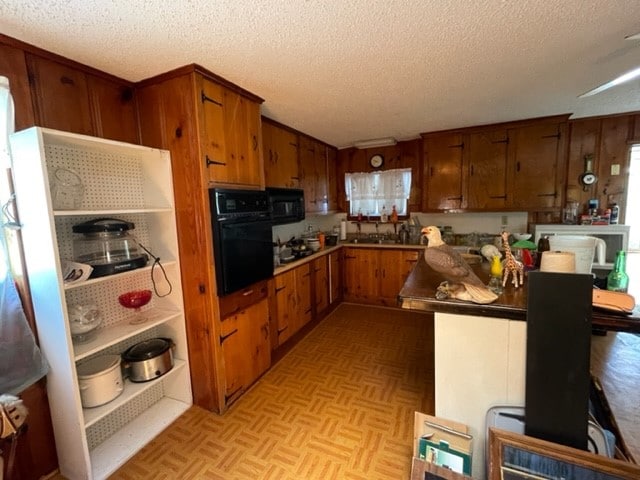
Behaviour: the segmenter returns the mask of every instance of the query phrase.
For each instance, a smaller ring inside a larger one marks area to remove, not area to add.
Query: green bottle
[[[617,252],[613,270],[608,274],[607,281],[607,290],[627,293],[628,288],[629,278],[626,272],[626,255],[625,251],[621,250]]]

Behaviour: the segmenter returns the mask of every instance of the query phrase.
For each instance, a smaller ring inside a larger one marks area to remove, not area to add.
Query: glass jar
[[[53,208],[57,210],[68,210],[80,208],[84,193],[84,187],[80,176],[73,170],[61,167],[56,169],[51,180],[51,195]]]

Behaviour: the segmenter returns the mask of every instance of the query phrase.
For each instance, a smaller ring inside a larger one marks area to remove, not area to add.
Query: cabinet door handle
[[[223,162],[212,160],[206,154],[205,159],[206,157],[206,166],[208,167],[211,165],[218,165],[224,166],[228,165],[224,162]]]
[[[499,196],[489,196],[489,198],[494,199],[505,199],[508,197],[505,195],[501,195]]]
[[[294,180],[298,180],[301,178],[297,176],[291,176],[293,177],[289,177]]]
[[[242,293],[243,296],[247,296],[253,294],[254,290],[252,289],[248,291]]]
[[[470,167],[470,175],[473,176],[474,174],[474,167],[472,164]]]
[[[353,256],[346,255],[342,258],[347,259],[354,259],[357,257]]]
[[[540,194],[536,195],[539,197],[556,197],[557,195],[557,193],[555,191],[554,193]]]
[[[238,332],[238,329],[236,328],[228,334],[223,336],[222,334],[219,338],[220,342],[221,346],[222,345],[224,341],[230,337]]]
[[[285,289],[286,287],[287,286],[283,286],[281,287],[277,287],[275,288],[275,292],[276,294],[281,291]]]
[[[212,98],[207,96],[204,91],[203,89],[201,92],[201,99],[202,103],[209,102],[221,107],[223,106],[223,104]]]
[[[294,142],[289,142],[289,145],[297,148],[298,146],[298,144]]]
[[[520,162],[518,162],[520,161],[516,162],[516,172],[520,172]]]
[[[492,144],[501,144],[499,143],[509,144],[509,138],[507,137],[506,139],[500,140],[491,141]]]
[[[252,136],[253,150],[256,151],[258,147],[258,145],[257,136],[255,135]]]
[[[386,278],[386,270],[384,269],[382,269],[382,278]]]
[[[277,330],[277,334],[279,335],[284,332],[284,331],[288,329],[288,326],[286,326],[282,328]]]
[[[430,167],[430,176],[433,177],[434,175],[434,168],[432,167]]]
[[[60,76],[60,83],[67,85],[75,85],[75,84],[74,80],[66,76],[62,76],[61,78]]]
[[[303,277],[307,277],[310,276],[311,272],[310,272],[303,274]]]
[[[310,313],[312,310],[311,306],[309,309],[308,307],[307,311],[306,309],[304,313],[307,314],[305,313]]]
[[[550,135],[545,135],[540,138],[555,138],[559,139],[561,137],[561,133],[560,132],[556,132],[558,133]]]
[[[452,148],[464,148],[464,142],[462,142],[459,144],[450,145],[447,147]]]

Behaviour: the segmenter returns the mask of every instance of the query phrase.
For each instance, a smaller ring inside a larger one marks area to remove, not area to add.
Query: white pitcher
[[[581,273],[590,274],[594,258],[594,253],[597,249],[597,264],[602,266],[605,262],[606,244],[601,238],[589,236],[569,235],[554,235],[549,237],[549,243],[551,251],[558,251],[573,252],[575,255],[576,273]]]

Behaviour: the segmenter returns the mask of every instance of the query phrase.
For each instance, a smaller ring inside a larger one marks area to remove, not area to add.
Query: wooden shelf
[[[74,344],[74,360],[78,361],[96,353],[127,338],[153,328],[182,315],[181,311],[155,307],[141,312],[147,319],[145,323],[132,325],[128,322],[121,322],[115,325],[109,326],[98,330],[96,337],[86,343]]]
[[[142,271],[150,271],[153,266],[153,262],[152,264],[141,268],[131,270],[124,272],[86,280],[87,281],[72,283],[64,284],[64,290],[68,290],[82,287],[99,283],[111,281],[114,277],[118,277],[129,276],[134,275]],[[162,265],[165,267],[171,266],[176,264],[176,260],[172,259],[167,260],[162,260]]]
[[[177,375],[185,366],[185,362],[178,359],[174,359],[174,365],[172,369],[162,376],[151,381],[139,383],[125,380],[123,393],[107,404],[92,408],[84,408],[83,412],[85,429],[89,427],[105,417],[117,409],[143,393],[158,383]]]
[[[111,209],[89,210],[54,210],[53,215],[57,217],[84,216],[96,216],[100,217],[110,215],[135,214],[162,213],[172,213],[174,209],[165,207],[159,207],[155,208],[125,208]]]
[[[102,479],[107,477],[114,472],[140,449],[161,432],[190,407],[190,404],[167,397],[163,397],[162,399],[133,420],[127,425],[90,452],[91,463],[93,478]]]

